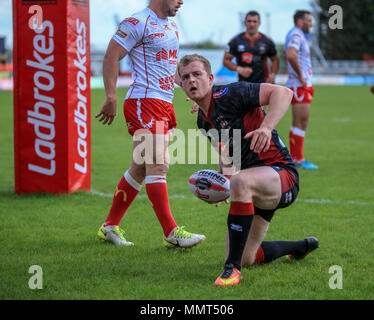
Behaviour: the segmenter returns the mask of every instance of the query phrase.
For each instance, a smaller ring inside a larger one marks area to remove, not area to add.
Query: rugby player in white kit
[[[106,220],[97,233],[99,238],[116,244],[128,246],[134,244],[126,240],[123,229],[118,227],[127,210],[139,192],[145,180],[146,192],[163,230],[164,236],[163,244],[169,248],[196,246],[204,240],[205,236],[188,232],[176,224],[170,208],[166,179],[168,168],[168,142],[177,123],[172,103],[174,94],[174,84],[178,60],[179,38],[176,24],[167,17],[175,16],[184,0],[150,0],[149,6],[143,10],[122,21],[116,33],[111,40],[104,58],[103,67],[103,75],[106,95],[106,99],[100,111],[95,117],[104,124],[111,124],[116,114],[116,87],[118,72],[118,62],[128,55],[131,62],[133,82],[127,94],[124,104],[124,113],[129,133],[133,136],[133,155],[130,167],[125,173],[119,182],[115,191],[111,208]],[[142,143],[141,136],[149,138],[153,147],[151,159],[145,159],[143,153],[140,158],[137,147]]]
[[[289,77],[285,85],[294,91],[294,95],[291,102],[293,119],[289,134],[289,143],[291,156],[294,160],[296,165],[304,169],[318,169],[318,166],[304,158],[304,139],[310,116],[310,111],[312,99],[314,93],[314,89],[312,85],[312,69],[310,49],[306,39],[305,34],[309,33],[313,23],[311,13],[305,10],[297,10],[294,16],[294,22],[295,26],[290,30],[286,37],[286,41],[284,47],[288,70]]]

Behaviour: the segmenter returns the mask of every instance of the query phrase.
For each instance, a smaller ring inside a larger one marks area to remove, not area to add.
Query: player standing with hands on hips
[[[297,166],[306,169],[318,169],[318,166],[312,163],[304,158],[304,140],[310,116],[310,111],[312,99],[314,93],[314,89],[312,85],[312,71],[311,56],[309,46],[305,36],[310,30],[313,24],[311,12],[303,10],[298,10],[294,15],[294,22],[295,26],[290,30],[286,37],[286,41],[284,47],[289,77],[286,83],[287,87],[293,90],[294,94],[291,102],[293,119],[289,134],[290,153]]]
[[[124,231],[118,227],[124,215],[142,187],[145,180],[146,192],[163,230],[164,236],[164,245],[169,248],[182,247],[192,247],[202,242],[206,236],[191,233],[178,226],[173,217],[170,207],[166,179],[168,168],[168,142],[172,133],[176,126],[176,119],[172,103],[174,94],[174,84],[178,60],[179,38],[176,24],[167,17],[175,17],[184,0],[150,0],[149,6],[142,11],[135,14],[121,22],[117,31],[109,43],[103,64],[103,75],[106,95],[106,99],[100,111],[95,117],[105,125],[112,123],[116,114],[117,103],[116,86],[118,74],[118,62],[128,54],[132,64],[133,83],[127,94],[124,104],[124,112],[129,132],[134,138],[132,163],[119,182],[115,191],[111,208],[105,221],[98,231],[99,238],[119,245],[129,246],[134,244],[124,238]],[[151,161],[141,161],[134,152],[141,142],[136,136],[145,133],[150,135],[153,147]]]
[[[188,55],[181,59],[178,68],[182,88],[190,98],[198,104],[199,108],[197,123],[203,134],[214,128],[221,134],[210,136],[210,141],[214,147],[224,144],[221,156],[227,151],[232,159],[238,156],[233,154],[235,138],[232,130],[240,130],[241,134],[240,139],[241,147],[239,172],[231,176],[230,185],[230,194],[231,200],[227,223],[228,229],[226,259],[223,272],[215,281],[216,286],[231,286],[241,282],[241,267],[270,262],[284,255],[289,255],[295,259],[301,259],[319,246],[317,238],[311,237],[298,241],[263,241],[274,213],[278,209],[290,206],[296,199],[299,189],[299,176],[289,152],[274,129],[288,109],[292,96],[291,89],[271,84],[240,82],[219,86],[213,84],[214,79],[209,61],[201,55]],[[221,142],[224,128],[230,130],[229,142]],[[226,175],[226,169],[231,165],[222,160],[226,167],[221,166],[221,171]],[[269,105],[267,116],[261,106]]]

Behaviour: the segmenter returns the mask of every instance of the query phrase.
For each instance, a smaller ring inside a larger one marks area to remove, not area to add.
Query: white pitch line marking
[[[318,204],[341,205],[361,205],[374,206],[374,202],[367,202],[350,200],[346,201],[337,200],[321,199],[303,199],[297,198],[295,202],[313,203]],[[190,200],[194,199],[198,200],[196,197],[183,195],[184,194],[174,194],[170,195],[169,194],[169,199],[173,200],[174,199],[186,199]],[[90,194],[104,197],[113,198],[113,194],[103,193],[95,190],[91,190]],[[136,198],[142,199],[146,199],[148,195],[144,194],[140,195]]]
[[[331,120],[334,122],[338,122],[342,123],[346,122],[350,122],[352,120],[348,117],[344,118],[335,118]]]
[[[374,202],[368,202],[351,200],[343,201],[339,200],[319,199],[305,199],[299,198],[295,200],[297,202],[312,203],[316,204],[339,205],[351,205],[370,206],[374,206]],[[193,196],[189,196],[182,194],[173,194],[169,195],[169,199],[174,200],[172,199],[195,200],[199,200]],[[100,192],[101,191],[92,190],[88,193],[95,196],[97,196],[109,198],[113,198],[113,194]],[[14,189],[1,189],[0,193],[14,192]],[[147,199],[147,194],[142,194],[136,198],[143,199]]]
[[[345,206],[349,205],[360,206],[374,206],[374,202],[359,201],[351,200],[344,201],[340,200],[318,199],[303,199],[297,198],[295,202],[300,202],[320,204],[337,205]],[[196,197],[184,195],[185,194],[173,194],[169,195],[169,199],[174,200],[180,199],[185,200],[198,200]],[[90,190],[89,194],[96,196],[107,198],[113,198],[113,193],[106,193],[95,190]],[[0,193],[14,192],[14,189],[1,189]],[[137,198],[142,199],[146,199],[149,197],[145,194],[141,194]]]

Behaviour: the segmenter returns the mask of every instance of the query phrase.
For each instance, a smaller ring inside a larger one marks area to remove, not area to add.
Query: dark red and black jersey
[[[259,102],[260,83],[237,82],[231,84],[219,86],[213,86],[212,98],[208,114],[205,116],[200,109],[197,120],[197,124],[203,134],[208,137],[212,144],[216,146],[220,143],[225,145],[235,165],[240,163],[240,169],[244,169],[261,166],[269,166],[285,168],[293,172],[297,178],[299,176],[291,156],[287,148],[280,138],[276,130],[272,131],[271,145],[268,151],[260,153],[256,153],[250,149],[251,139],[243,139],[247,133],[259,128],[265,116],[265,112]],[[234,146],[240,140],[240,145]]]
[[[244,31],[232,39],[228,44],[226,51],[235,57],[238,65],[242,67],[249,67],[253,69],[253,72],[248,79],[239,75],[239,81],[244,81],[258,83],[264,82],[268,76],[269,73],[267,63],[267,58],[275,56],[277,52],[274,42],[270,38],[260,32],[257,38],[250,40]]]

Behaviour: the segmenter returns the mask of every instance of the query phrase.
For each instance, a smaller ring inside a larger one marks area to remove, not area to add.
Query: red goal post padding
[[[91,128],[90,59],[89,0],[45,0],[41,1],[13,0],[14,48],[13,54],[14,68],[14,131],[15,189],[16,193],[44,192],[49,193],[70,193],[76,190],[90,190],[91,176]]]

